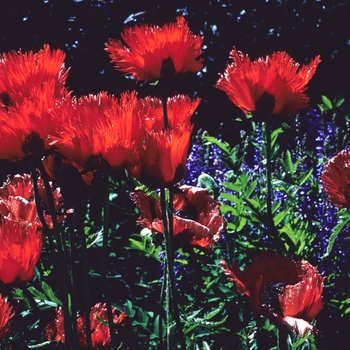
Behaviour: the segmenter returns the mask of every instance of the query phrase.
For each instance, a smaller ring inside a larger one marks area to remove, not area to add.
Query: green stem
[[[103,242],[101,263],[102,277],[103,278],[104,294],[103,296],[105,300],[106,304],[108,319],[108,323],[110,332],[111,340],[111,349],[117,349],[113,318],[112,309],[108,287],[107,272],[108,249],[109,227],[109,174],[106,170],[102,175],[103,176],[104,198],[104,213],[103,220],[104,224],[103,229]]]
[[[86,207],[84,209],[84,203],[80,203],[75,206],[76,215],[77,221],[77,231],[80,236],[81,246],[82,268],[83,278],[84,300],[85,326],[86,324],[87,349],[92,350],[91,328],[90,315],[90,292],[89,277],[88,256],[86,244],[86,240],[84,228],[84,219],[85,215]]]
[[[163,311],[164,295],[166,288],[167,272],[167,268],[166,259],[164,263],[163,274],[163,278],[161,286],[160,296],[159,307],[160,305],[159,318],[159,323],[158,327],[159,331],[160,347],[161,348],[163,348],[163,328],[162,324],[163,318]]]
[[[164,229],[165,251],[166,275],[165,273],[166,281],[166,309],[167,331],[167,350],[172,350],[173,348],[172,326],[173,320],[173,312],[171,286],[173,279],[174,281],[173,266],[173,262],[171,246],[171,239],[168,227],[167,209],[166,202],[166,192],[165,188],[161,188],[161,197],[162,217]]]
[[[278,328],[277,333],[278,350],[289,350],[288,339],[288,333],[285,332]]]
[[[272,186],[272,157],[271,134],[271,118],[268,116],[265,123],[266,147],[266,156],[267,188],[267,224],[268,234],[274,237],[275,245],[278,254],[281,250],[279,236],[277,229],[275,228],[272,211],[273,191]]]
[[[43,180],[48,200],[49,206],[49,211],[52,219],[53,227],[57,248],[60,267],[59,269],[64,290],[64,295],[62,299],[63,308],[64,314],[64,321],[66,344],[72,344],[72,349],[78,349],[77,342],[78,344],[77,336],[74,335],[73,331],[74,329],[73,322],[76,322],[75,315],[72,315],[70,304],[71,297],[71,293],[70,291],[71,287],[69,281],[71,280],[69,270],[65,263],[67,261],[64,247],[64,243],[61,231],[57,220],[56,211],[52,194],[52,191],[45,168],[42,162],[39,160],[38,165],[41,176]]]
[[[271,122],[269,117],[268,117],[265,125],[266,143],[266,148],[267,170],[267,208],[268,224],[269,228],[272,228],[273,223],[272,210],[272,184],[271,163]]]

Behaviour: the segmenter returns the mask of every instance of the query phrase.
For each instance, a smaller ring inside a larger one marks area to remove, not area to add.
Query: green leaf
[[[289,212],[289,210],[287,209],[282,211],[280,211],[273,219],[275,227],[276,226],[280,223],[282,222],[282,221]]]
[[[344,103],[345,99],[346,98],[342,98],[336,102],[336,107],[338,108]]]
[[[325,106],[328,110],[331,110],[333,107],[332,103],[329,98],[323,95],[321,96],[322,100],[322,101]]]
[[[338,212],[338,221],[337,225],[333,228],[331,235],[329,239],[327,250],[326,253],[320,258],[325,258],[329,256],[334,245],[336,239],[338,235],[345,226],[350,220],[350,212],[349,212],[346,208],[342,209]]]
[[[29,286],[28,289],[29,292],[33,295],[34,299],[42,301],[43,300],[48,300],[47,296],[43,293],[39,291],[34,287],[33,286]]]
[[[43,281],[41,284],[43,290],[49,299],[51,301],[57,304],[57,305],[62,307],[63,305],[61,301],[57,297],[52,289],[47,283]]]
[[[291,154],[289,150],[287,150],[285,156],[283,163],[284,169],[285,171],[292,174],[294,169],[292,161]]]

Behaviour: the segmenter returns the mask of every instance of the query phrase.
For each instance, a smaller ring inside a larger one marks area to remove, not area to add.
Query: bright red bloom
[[[324,171],[321,177],[322,184],[328,196],[328,199],[339,208],[350,208],[350,150],[343,150],[330,160],[326,166]]]
[[[62,50],[50,50],[49,45],[44,45],[43,49],[36,53],[30,52],[20,52],[3,53],[0,57],[0,101],[6,106],[10,105],[17,106],[26,98],[31,97],[32,93],[32,88],[41,86],[43,83],[53,81],[54,83],[54,90],[53,95],[58,97],[62,95],[69,70],[65,70],[64,64],[65,54]]]
[[[53,145],[70,161],[84,168],[88,167],[88,162],[93,160],[101,162],[101,159],[108,162],[112,168],[131,167],[137,165],[137,153],[136,148],[138,143],[142,142],[144,131],[143,124],[137,112],[138,101],[136,92],[127,92],[122,94],[119,100],[112,95],[102,92],[97,95],[84,96],[78,99],[69,96],[61,103],[60,108],[52,112],[58,114],[62,119],[62,123],[59,134],[51,136],[51,145]]]
[[[10,329],[10,325],[9,322],[14,315],[14,313],[12,313],[12,306],[3,298],[1,294],[0,295],[0,339],[2,339],[8,335]]]
[[[233,63],[227,65],[226,69],[217,82],[216,87],[226,92],[231,101],[240,108],[246,114],[249,112],[257,112],[266,115],[274,115],[284,117],[292,116],[298,113],[301,109],[306,108],[309,99],[305,93],[307,84],[314,74],[318,65],[321,61],[319,56],[316,56],[314,60],[308,65],[304,65],[299,69],[299,63],[295,62],[286,52],[275,52],[270,56],[256,60],[252,62],[248,56],[239,51],[234,48],[230,53],[230,58],[233,59]]]
[[[173,226],[174,238],[178,245],[190,244],[210,253],[213,244],[219,240],[220,234],[225,229],[225,223],[224,218],[220,216],[219,205],[207,192],[206,189],[184,185],[179,187],[179,193],[174,193],[173,209],[175,214],[173,217]],[[130,195],[141,213],[138,222],[141,227],[150,229],[154,233],[164,233],[164,227],[162,219],[162,211],[160,201],[151,196],[147,196],[143,191],[133,192]]]
[[[139,156],[139,165],[134,168],[127,169],[131,175],[144,184],[152,188],[167,187],[181,180],[186,170],[186,165],[191,133],[193,129],[193,125],[190,121],[192,115],[200,102],[200,98],[193,101],[186,96],[182,95],[167,99],[168,123],[168,127],[165,129],[162,105],[161,99],[155,98],[146,98],[140,101],[140,114],[144,119],[146,135],[142,144],[139,144],[138,152]]]
[[[36,221],[29,223],[25,220],[8,215],[0,218],[0,280],[5,284],[26,282],[32,279],[34,275],[34,268],[40,256],[42,248],[42,226]]]
[[[296,262],[263,250],[253,260],[251,266],[246,266],[244,271],[240,270],[238,264],[234,263],[230,268],[225,261],[221,261],[221,265],[229,279],[235,282],[238,292],[243,293],[249,298],[254,312],[268,317],[283,329],[290,331],[294,331],[301,336],[305,335],[307,331],[317,332],[317,330],[310,323],[323,308],[322,294],[325,277],[321,276],[316,268],[306,261]]]
[[[90,317],[92,346],[94,350],[104,349],[111,341],[110,333],[108,323],[108,318],[106,304],[98,303],[91,308]],[[56,311],[56,319],[46,326],[46,338],[50,340],[55,340],[59,342],[65,343],[64,322],[64,317],[62,308],[58,308]],[[77,318],[77,330],[79,347],[83,348],[87,348],[86,332],[85,315],[79,315]],[[122,312],[118,317],[116,309],[112,307],[113,322],[115,326],[115,332],[118,333],[118,326],[124,326],[127,316],[125,312]]]
[[[63,62],[65,55],[61,50],[50,50],[47,44],[43,49],[38,52],[3,54],[0,64],[0,101],[4,105],[0,110],[0,122],[2,126],[0,130],[0,137],[2,141],[0,149],[0,159],[8,159],[12,161],[16,161],[28,155],[52,148],[48,143],[47,136],[56,132],[57,126],[61,124],[60,117],[53,121],[47,111],[55,107],[57,102],[69,93],[64,87],[68,71],[65,71]]]
[[[192,34],[184,18],[179,16],[176,23],[167,24],[161,27],[144,25],[137,26],[125,29],[121,35],[128,47],[124,46],[119,40],[110,40],[105,50],[110,53],[111,60],[117,69],[127,74],[131,74],[136,80],[155,80],[160,78],[166,74],[178,74],[188,72],[198,72],[202,67],[202,59],[196,59],[203,53],[202,49],[203,37]]]

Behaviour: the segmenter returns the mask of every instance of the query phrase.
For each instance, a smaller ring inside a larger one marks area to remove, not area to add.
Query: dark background
[[[270,54],[274,51],[284,50],[298,62],[308,64],[317,54],[321,55],[322,62],[310,83],[308,91],[311,107],[321,102],[321,94],[325,95],[332,99],[338,96],[346,98],[345,107],[350,106],[348,99],[350,75],[350,28],[349,1],[315,0],[269,0],[231,1],[225,0],[159,1],[147,0],[143,1],[99,0],[2,0],[0,4],[0,53],[20,49],[37,51],[47,43],[53,48],[59,48],[67,52],[66,67],[71,67],[68,80],[68,85],[75,95],[94,94],[104,90],[116,95],[125,90],[138,89],[140,95],[159,95],[158,87],[146,85],[141,86],[114,69],[104,48],[107,41],[112,38],[120,39],[120,34],[124,27],[141,23],[160,24],[175,21],[176,16],[181,15],[185,16],[193,33],[203,35],[205,48],[204,56],[204,69],[197,74],[189,73],[176,79],[175,92],[201,97],[202,101],[194,120],[197,129],[203,128],[215,135],[220,135],[225,139],[236,136],[233,118],[241,115],[240,110],[231,103],[223,92],[214,88],[219,73],[224,71],[226,65],[229,61],[229,52],[234,45],[253,59]]]

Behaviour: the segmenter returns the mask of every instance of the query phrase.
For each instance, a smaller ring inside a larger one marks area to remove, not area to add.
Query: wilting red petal
[[[290,316],[302,318],[307,321],[311,321],[322,309],[324,304],[322,299],[323,285],[325,277],[321,276],[316,268],[306,261],[301,261],[301,267],[303,271],[301,275],[302,280],[296,284],[292,285],[288,285],[283,289],[283,294],[279,296],[279,300],[281,307],[284,316]]]
[[[322,184],[328,196],[328,199],[339,208],[350,208],[350,150],[347,149],[340,152],[328,162],[323,173],[321,177]]]
[[[115,64],[116,69],[131,75],[138,80],[153,80],[161,78],[161,72],[164,61],[171,60],[171,70],[174,70],[173,74],[178,74],[188,72],[198,72],[202,67],[202,60],[197,58],[202,54],[202,48],[203,37],[197,36],[192,34],[184,18],[179,16],[176,23],[167,24],[162,27],[156,26],[141,25],[125,29],[121,36],[128,47],[124,46],[119,40],[110,40],[106,46],[106,51],[110,53],[111,62]]]
[[[174,202],[173,200],[175,214],[173,217],[173,233],[176,244],[181,246],[190,244],[210,253],[213,244],[220,240],[220,235],[225,227],[225,222],[219,211],[219,204],[209,195],[205,189],[185,185],[179,187],[179,193],[174,193]],[[131,193],[130,195],[135,204],[139,209],[141,214],[137,222],[144,228],[148,228],[154,233],[164,233],[164,227],[162,219],[162,212],[159,200],[151,196],[147,196],[144,192],[140,191]]]
[[[229,55],[234,62],[226,66],[226,69],[217,82],[216,87],[224,91],[228,96],[232,102],[242,109],[244,113],[253,112],[258,112],[269,115],[275,115],[283,117],[293,116],[298,113],[301,109],[306,108],[309,99],[305,93],[307,84],[314,74],[321,58],[317,55],[314,60],[308,66],[304,65],[299,69],[300,65],[296,62],[285,52],[276,52],[265,58],[260,58],[252,62],[248,56],[239,51],[234,48]]]
[[[289,331],[296,331],[299,335],[304,336],[307,330],[311,330],[315,332],[317,330],[309,323],[319,313],[323,306],[322,296],[324,277],[320,276],[318,270],[305,261],[299,263],[268,252],[262,251],[253,259],[251,266],[246,266],[243,272],[235,262],[230,268],[225,261],[220,262],[224,272],[230,279],[236,283],[238,292],[246,294],[250,301],[255,313],[264,315],[281,327]]]
[[[14,315],[14,313],[12,313],[12,306],[3,298],[1,294],[0,295],[0,339],[2,339],[8,335],[10,328],[10,323],[9,323],[11,319]]]

